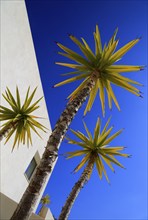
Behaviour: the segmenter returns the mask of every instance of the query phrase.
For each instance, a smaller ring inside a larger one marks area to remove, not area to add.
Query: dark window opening
[[[35,158],[33,158],[27,168],[25,172],[25,176],[26,176],[28,180],[30,180],[34,171],[37,166],[37,162],[36,162]]]

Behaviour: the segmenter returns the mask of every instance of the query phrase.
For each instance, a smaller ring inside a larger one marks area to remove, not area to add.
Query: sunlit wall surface
[[[1,1],[1,87],[1,94],[5,91],[7,85],[15,96],[15,89],[17,84],[20,91],[22,102],[24,99],[28,86],[30,86],[32,92],[37,85],[38,87],[34,100],[38,99],[44,95],[43,92],[39,73],[31,34],[27,15],[26,8],[24,1]],[[34,114],[38,116],[45,118],[40,120],[40,122],[49,129],[47,133],[41,132],[40,133],[43,139],[41,139],[34,133],[32,134],[33,142],[33,146],[28,147],[24,145],[21,145],[12,152],[11,153],[12,148],[13,140],[4,145],[4,140],[2,141],[1,146],[1,215],[1,219],[9,219],[12,214],[16,205],[19,201],[29,182],[26,176],[25,177],[25,172],[29,164],[34,157],[37,163],[38,164],[47,142],[49,133],[51,132],[51,129],[48,115],[46,107],[45,101],[43,98],[40,103],[40,108]],[[7,106],[7,104],[2,97],[1,100],[2,105]],[[38,204],[44,190],[44,188],[38,200]]]

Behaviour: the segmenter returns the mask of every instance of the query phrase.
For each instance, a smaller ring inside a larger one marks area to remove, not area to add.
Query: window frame
[[[31,179],[38,165],[37,161],[35,157],[35,155],[31,160],[24,173],[25,176],[28,182],[30,182]],[[27,171],[30,169],[33,162],[34,160],[34,163],[35,161],[34,166],[29,177],[29,175],[27,175]]]

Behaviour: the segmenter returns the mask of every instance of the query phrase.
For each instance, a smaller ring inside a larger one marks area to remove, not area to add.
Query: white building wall
[[[7,85],[14,95],[15,93],[16,84],[18,86],[20,91],[22,100],[24,99],[28,86],[32,87],[31,88],[31,92],[37,85],[38,88],[34,98],[36,100],[43,96],[43,92],[34,49],[34,48],[27,15],[25,3],[23,0],[15,0],[11,1],[0,1],[1,7],[1,83],[0,88],[2,93],[4,92]],[[24,174],[25,171],[31,160],[38,150],[38,159],[40,159],[46,145],[51,129],[49,119],[47,112],[46,105],[43,98],[40,103],[40,107],[34,114],[38,116],[44,117],[46,119],[40,119],[40,122],[49,129],[46,134],[41,131],[40,133],[43,139],[41,139],[34,133],[32,132],[33,146],[28,147],[24,145],[21,145],[12,152],[11,153],[13,140],[9,141],[5,146],[4,144],[4,139],[1,143],[1,148],[0,146],[1,154],[1,181],[0,185],[2,193],[13,200],[18,203],[20,199],[28,184],[28,182]],[[1,98],[1,104],[7,106],[7,104],[3,98]],[[42,192],[38,201],[38,203],[42,195]]]

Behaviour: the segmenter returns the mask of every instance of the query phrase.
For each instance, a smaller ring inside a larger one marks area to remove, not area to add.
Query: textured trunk
[[[84,185],[88,180],[88,178],[93,168],[94,161],[93,160],[93,159],[89,161],[87,165],[79,179],[78,182],[75,183],[74,187],[73,187],[71,192],[68,197],[65,204],[62,208],[62,210],[58,219],[61,220],[67,220],[70,213],[72,207],[80,191],[83,187]]]
[[[11,122],[4,130],[4,128],[0,130],[0,140],[1,142],[3,138],[6,137],[9,132],[16,127],[17,123],[18,122]]]
[[[82,105],[84,101],[85,101],[91,90],[94,86],[97,73],[93,73],[91,78],[83,89],[77,96],[77,97],[70,102],[68,104],[66,108],[61,115],[55,126],[54,130],[49,138],[48,142],[39,165],[35,173],[21,199],[12,217],[11,216],[11,220],[28,220],[34,208],[41,191],[41,190],[47,179],[51,171],[58,154],[58,149],[63,138],[72,120],[79,109]]]

